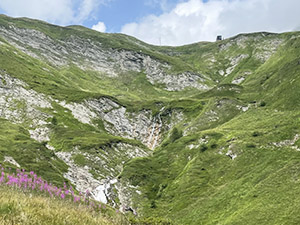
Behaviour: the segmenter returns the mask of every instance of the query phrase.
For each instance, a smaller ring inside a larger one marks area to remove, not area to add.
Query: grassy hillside
[[[300,130],[298,105],[299,75],[299,38],[294,38],[299,33],[290,33],[280,35],[287,39],[286,43],[264,63],[251,68],[253,72],[245,80],[241,86],[228,84],[229,77],[225,78],[217,87],[196,97],[207,102],[203,110],[186,124],[179,125],[178,129],[184,131],[186,135],[173,140],[169,139],[158,148],[151,157],[130,162],[125,167],[121,175],[123,179],[128,180],[139,188],[143,195],[135,195],[137,205],[140,209],[140,213],[146,216],[152,215],[165,216],[180,224],[298,224],[300,220],[297,213],[299,181],[299,134]],[[241,73],[245,69],[251,69],[245,64],[235,74]],[[142,171],[140,176],[136,175],[135,170]],[[237,109],[245,106],[245,112]],[[257,48],[256,44],[252,44],[251,49]],[[279,35],[270,35],[277,38]],[[189,47],[179,47],[184,49]]]
[[[61,27],[25,18],[16,19],[0,15],[0,90],[3,97],[0,102],[3,106],[0,112],[0,157],[6,167],[17,167],[4,159],[11,157],[27,170],[34,170],[45,179],[57,185],[67,181],[66,174],[75,169],[84,169],[98,180],[118,178],[118,186],[113,186],[109,204],[126,207],[128,216],[134,211],[142,219],[135,223],[143,223],[188,224],[299,224],[300,220],[297,212],[299,183],[300,115],[299,111],[300,69],[299,58],[300,32],[279,34],[265,33],[242,34],[219,42],[200,42],[195,44],[177,47],[151,46],[126,35],[101,33],[79,26]],[[3,196],[3,214],[11,222],[14,215],[26,224],[21,215],[28,213],[26,206],[20,208]],[[19,197],[25,201],[20,203],[34,208],[36,204],[49,205],[67,210],[69,206],[37,196],[33,198]],[[49,131],[49,140],[43,141],[34,140],[31,133],[35,126],[45,126]],[[92,214],[84,210],[82,223],[104,223],[116,222],[101,217],[91,218]],[[33,100],[28,95],[47,100],[52,107],[35,107],[38,113],[32,109]],[[63,223],[62,213],[55,211],[48,224]],[[151,121],[145,137],[137,138],[142,132],[147,120]],[[156,148],[152,150],[147,145],[156,134]],[[72,163],[59,159],[59,154],[70,155]],[[42,125],[36,125],[35,118],[29,117],[33,112],[38,115]],[[24,195],[13,190],[3,189],[10,194],[18,196]],[[17,93],[26,93],[27,98],[18,98]],[[50,46],[39,44],[39,40],[45,40]],[[76,222],[77,207],[72,210]],[[206,85],[207,89],[197,88],[197,85]],[[42,207],[40,219],[44,220],[44,212]],[[79,47],[77,54],[70,50]]]
[[[1,131],[0,140],[0,159],[2,163],[5,156],[11,156],[19,163],[21,167],[29,171],[34,170],[32,171],[39,170],[39,175],[50,180],[53,184],[60,185],[67,180],[63,178],[62,174],[67,171],[67,167],[64,162],[57,158],[54,153],[49,150],[42,144],[37,142],[30,138],[29,132],[22,126],[13,124],[4,119],[0,119],[0,127]],[[8,162],[4,162],[3,166],[14,168],[16,168],[16,166]]]
[[[36,194],[24,193],[11,188],[0,186],[1,193],[0,196],[1,203],[0,204],[0,224],[22,224],[26,225],[37,224],[53,225],[64,224],[83,224],[88,225],[93,224],[101,225],[124,224],[128,224],[124,218],[120,215],[116,215],[109,217],[107,213],[96,212],[83,205],[75,205],[74,203],[48,197]]]
[[[140,188],[143,193],[136,201],[143,215],[167,216],[180,224],[253,224],[257,223],[270,224],[298,224],[299,220],[296,208],[299,200],[297,194],[299,174],[298,170],[299,152],[294,149],[297,145],[283,143],[278,147],[272,142],[294,139],[294,135],[299,133],[299,113],[287,112],[274,113],[264,109],[256,112],[250,111],[217,128],[211,129],[180,138],[156,150],[153,157],[137,160],[127,164],[121,176]],[[225,153],[231,153],[236,156],[233,160]],[[135,175],[137,170],[141,171],[139,176]]]

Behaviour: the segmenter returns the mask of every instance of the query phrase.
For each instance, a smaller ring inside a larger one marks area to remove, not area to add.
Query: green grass
[[[142,110],[151,110],[153,117],[159,114],[164,121],[171,121],[170,114],[175,110],[182,113],[183,121],[176,121],[173,128],[162,133],[162,143],[147,157],[131,159],[129,162],[125,152],[116,152],[112,146],[119,143],[124,143],[150,151],[138,141],[115,136],[106,132],[102,119],[94,120],[96,126],[80,123],[69,111],[53,101],[53,109],[39,109],[54,117],[48,121],[52,132],[50,144],[58,151],[70,152],[79,149],[72,157],[75,163],[80,166],[88,165],[94,177],[101,179],[110,174],[83,154],[95,157],[108,157],[108,168],[116,168],[125,162],[123,170],[119,176],[119,181],[136,186],[142,194],[133,193],[133,203],[141,219],[131,218],[134,224],[180,224],[300,224],[300,219],[297,211],[299,203],[299,152],[295,149],[300,146],[300,140],[290,145],[286,140],[293,140],[296,134],[300,134],[299,106],[300,86],[299,57],[300,41],[298,32],[279,34],[262,33],[244,34],[215,43],[201,42],[190,45],[176,47],[152,46],[128,36],[120,34],[104,34],[79,26],[61,27],[25,18],[15,19],[0,15],[0,25],[6,27],[10,24],[20,28],[36,29],[44,33],[56,41],[63,41],[72,35],[101,43],[104,49],[127,50],[140,53],[170,65],[171,69],[166,73],[194,72],[199,73],[208,78],[205,83],[213,88],[205,92],[193,89],[171,92],[165,91],[163,85],[153,85],[148,81],[144,72],[121,72],[117,78],[110,78],[93,71],[80,69],[73,64],[63,67],[56,67],[47,62],[32,58],[1,39],[6,44],[0,45],[0,68],[11,76],[22,80],[28,84],[28,88],[61,101],[80,103],[87,99],[106,97],[126,108],[128,112],[137,113]],[[7,156],[12,156],[25,170],[35,170],[45,179],[57,184],[64,181],[63,174],[69,168],[54,153],[46,148],[44,143],[38,143],[31,139],[28,132],[30,120],[23,124],[15,124],[0,118],[0,162]],[[272,47],[265,43],[279,40],[283,43],[265,63],[256,57],[256,53],[262,53]],[[3,203],[0,207],[0,214],[18,217],[22,214],[14,203]],[[220,76],[219,71],[231,67],[231,61],[242,54],[247,55],[228,76]],[[233,80],[245,75],[245,79],[240,85],[232,84]],[[233,160],[225,154],[230,151],[238,156]],[[16,108],[25,107],[23,102],[16,102]],[[59,224],[63,220],[58,213],[55,221]],[[240,107],[249,107],[244,113]],[[87,222],[91,215],[86,214]]]
[[[277,36],[271,35],[271,38],[287,38],[286,44],[282,47],[265,63],[259,64],[253,60],[249,59],[235,69],[234,74],[222,80],[222,84],[207,92],[199,94],[193,97],[205,102],[204,108],[190,118],[187,126],[179,125],[182,130],[188,129],[188,136],[166,141],[154,152],[153,156],[146,159],[136,159],[126,165],[121,175],[123,180],[128,180],[142,191],[142,196],[135,195],[136,207],[140,208],[140,213],[144,216],[164,216],[179,224],[298,224],[300,219],[296,211],[299,201],[299,176],[298,169],[299,153],[293,148],[298,147],[299,141],[292,145],[287,144],[277,147],[273,144],[288,140],[292,140],[300,131],[298,104],[299,98],[299,71],[298,67],[299,39],[289,39],[290,33]],[[242,85],[233,85],[228,83],[240,72],[252,70]],[[238,156],[233,160],[224,154],[230,150]],[[249,111],[243,112],[238,110],[236,106],[249,106]],[[231,56],[232,50],[238,46],[228,48],[226,54]],[[249,45],[245,50],[252,51],[255,43],[251,42],[253,46]],[[214,121],[209,116],[212,111],[216,117]],[[189,149],[191,144],[197,147]],[[205,143],[200,143],[203,138]]]
[[[129,224],[124,217],[120,214],[115,213],[113,209],[106,210],[106,213],[92,210],[84,205],[79,205],[66,200],[61,200],[48,197],[39,194],[19,191],[10,187],[0,186],[0,224],[22,224],[26,225],[39,224],[52,225],[67,224],[90,225],[94,224],[100,225]]]
[[[57,158],[53,152],[48,149],[42,144],[37,142],[30,138],[29,132],[23,127],[19,125],[15,125],[3,119],[0,119],[0,160],[3,161],[5,156],[9,156],[14,158],[20,165],[20,166],[28,171],[38,171],[39,175],[57,185],[61,185],[65,180],[62,175],[63,173],[67,172],[68,166],[64,162]],[[3,164],[15,168],[15,166],[7,163]]]
[[[157,150],[151,158],[135,160],[127,164],[121,176],[125,179],[130,180],[132,184],[138,185],[144,194],[143,196],[138,196],[137,204],[142,209],[140,213],[144,216],[165,216],[180,224],[258,224],[299,224],[299,219],[296,209],[299,201],[298,192],[299,185],[298,181],[299,177],[298,165],[299,153],[289,147],[278,148],[273,146],[269,142],[291,139],[293,135],[286,135],[292,132],[299,133],[299,126],[293,124],[293,118],[284,126],[287,131],[276,131],[266,128],[278,120],[275,114],[272,120],[265,111],[266,117],[261,113],[252,119],[247,131],[242,128],[246,122],[244,118],[240,117],[214,130],[220,133],[203,132],[187,137],[183,137]],[[191,150],[186,146],[197,142],[202,136],[209,140],[203,152],[203,145]],[[231,148],[237,155],[237,159],[231,160],[225,153],[231,144]],[[263,134],[259,136],[253,136],[252,130],[258,130]],[[261,117],[261,125],[254,121]],[[224,146],[223,154],[218,154]],[[139,176],[134,172],[139,169]],[[230,141],[233,137],[236,141]],[[248,143],[254,143],[254,147]]]

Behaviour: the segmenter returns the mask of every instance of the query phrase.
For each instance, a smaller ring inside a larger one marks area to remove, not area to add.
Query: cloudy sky
[[[241,33],[263,31],[280,32],[300,30],[300,0],[0,0],[0,13],[15,17],[24,16],[43,20],[52,23],[65,26],[65,25],[78,24],[103,32],[120,32],[134,36],[148,43],[154,44],[171,45],[181,45],[201,41],[213,41],[219,33],[226,38]]]

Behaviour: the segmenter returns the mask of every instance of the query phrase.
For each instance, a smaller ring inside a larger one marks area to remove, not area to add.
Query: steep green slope
[[[0,160],[2,163],[5,159],[5,156],[11,156],[19,163],[22,168],[29,170],[38,170],[40,175],[47,178],[57,185],[62,183],[66,181],[62,176],[63,173],[67,171],[67,168],[63,161],[57,158],[54,153],[49,150],[42,144],[37,142],[30,138],[29,132],[21,126],[13,124],[4,119],[0,119]],[[12,164],[8,161],[1,165],[9,166],[13,168],[17,166]]]
[[[143,195],[135,195],[137,207],[144,216],[156,215],[171,218],[179,224],[298,224],[300,220],[297,210],[299,200],[299,136],[300,126],[298,105],[299,97],[299,44],[298,32],[280,35],[288,39],[284,45],[264,63],[259,65],[245,80],[242,86],[228,84],[229,78],[222,79],[224,84],[197,96],[207,102],[205,108],[187,124],[178,126],[186,135],[177,139],[167,141],[156,150],[152,157],[133,161],[125,165],[121,177],[138,187]],[[236,68],[238,74],[249,68],[246,63],[242,68]],[[138,177],[135,172],[138,168],[143,174]],[[258,48],[252,44],[253,49]]]
[[[152,157],[131,162],[126,165],[122,174],[122,179],[128,179],[132,184],[137,185],[144,194],[136,198],[137,205],[141,210],[141,214],[149,216],[151,215],[166,216],[181,224],[253,224],[257,223],[270,224],[298,224],[299,220],[296,208],[299,201],[297,190],[299,186],[299,173],[298,169],[299,153],[294,148],[298,148],[294,134],[299,133],[299,119],[300,113],[286,112],[275,113],[271,110],[261,109],[255,109],[248,112],[215,129],[205,131],[181,138],[157,150]],[[142,172],[140,176],[135,175],[137,169]]]
[[[300,222],[297,212],[299,179],[299,99],[299,58],[300,32],[279,34],[263,33],[243,34],[216,43],[204,42],[177,47],[152,46],[123,34],[104,34],[79,26],[61,27],[25,18],[16,19],[0,15],[0,160],[11,166],[7,157],[11,157],[27,170],[34,170],[46,179],[57,184],[67,181],[80,191],[91,189],[96,196],[98,186],[107,187],[105,194],[108,202],[124,211],[132,211],[140,217],[154,217],[171,219],[175,224],[296,224]]]

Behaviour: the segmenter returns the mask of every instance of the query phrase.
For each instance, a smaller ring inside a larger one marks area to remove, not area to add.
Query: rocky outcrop
[[[56,152],[57,157],[61,159],[69,166],[68,171],[63,176],[74,184],[77,190],[83,192],[89,191],[94,199],[107,203],[108,201],[112,202],[115,197],[119,198],[124,211],[128,207],[130,200],[129,192],[122,184],[118,183],[115,177],[121,172],[124,163],[132,158],[148,156],[150,151],[139,147],[124,143],[116,143],[109,147],[109,149],[102,149],[101,154],[95,156],[76,148],[71,152]],[[176,111],[171,111],[167,113],[163,111],[155,116],[153,116],[151,110],[144,110],[137,112],[127,112],[127,108],[108,98],[101,98],[99,99],[90,99],[80,103],[73,103],[59,102],[60,105],[70,110],[76,119],[83,123],[94,125],[94,120],[102,119],[107,130],[115,135],[138,139],[152,150],[161,142],[162,129],[167,130],[171,129],[177,122],[183,120],[183,114]],[[27,84],[2,72],[0,76],[0,116],[13,122],[27,124],[31,137],[40,142],[46,141],[50,141],[49,135],[50,131],[48,121],[52,116],[42,112],[40,109],[45,108],[52,109],[51,100],[44,95],[27,89]],[[76,154],[82,154],[89,163],[84,166],[77,166],[72,158]],[[8,157],[6,161],[16,165],[18,164]],[[46,147],[52,151],[57,151],[47,143]],[[101,177],[95,178],[91,171],[93,171]],[[162,113],[168,116],[168,122],[163,118]],[[117,190],[117,197],[113,190]],[[97,170],[100,166],[101,170]]]
[[[47,126],[48,122],[47,121],[51,116],[41,111],[40,108],[52,108],[51,104],[45,95],[36,92],[28,88],[27,84],[20,80],[12,77],[2,71],[0,74],[0,117],[4,118],[14,123],[22,123],[27,125],[32,138],[40,142],[49,140],[49,130]]]
[[[93,125],[92,120],[97,118],[97,114],[90,109],[85,103],[67,103],[64,101],[58,103],[60,104],[60,105],[70,110],[71,111],[73,116],[79,121],[83,123]]]
[[[65,162],[69,167],[68,172],[64,174],[64,177],[74,184],[77,190],[83,193],[87,192],[91,194],[91,197],[104,203],[111,202],[114,204],[114,198],[117,197],[113,191],[117,186],[118,182],[116,176],[122,171],[123,165],[128,160],[138,157],[144,157],[150,154],[149,152],[139,147],[124,143],[113,144],[109,149],[103,149],[102,153],[98,155],[92,155],[87,152],[81,152],[79,147],[75,147],[72,152],[55,152],[56,156]],[[82,165],[80,166],[75,163],[73,157],[79,154],[85,158],[87,162],[86,165]],[[93,171],[101,177],[96,178],[91,172]],[[101,168],[101,171],[100,171],[96,168]],[[117,159],[123,159],[121,160],[115,160]]]
[[[234,70],[237,65],[244,59],[250,56],[246,54],[242,54],[228,59],[230,60],[229,67],[226,68],[224,72],[224,70],[220,70],[219,73],[221,76],[225,76],[225,77],[231,74]]]
[[[87,105],[94,110],[100,118],[102,118],[105,122],[105,128],[112,134],[128,138],[134,138],[140,141],[150,148],[154,149],[155,145],[154,144],[155,140],[159,139],[160,131],[160,127],[162,126],[162,122],[157,117],[153,117],[150,110],[146,110],[140,111],[136,113],[131,113],[127,112],[126,108],[117,104],[111,100],[106,98],[103,98],[98,100],[91,100],[87,101]],[[154,130],[156,131],[154,134]]]
[[[33,29],[27,29],[19,28],[13,25],[6,27],[0,26],[0,35],[4,37],[8,42],[23,52],[35,58],[46,60],[50,63],[56,66],[66,66],[73,63],[83,70],[92,70],[97,71],[103,75],[108,76],[119,76],[120,74],[133,71],[138,72],[145,72],[149,81],[153,84],[164,84],[166,90],[173,91],[181,90],[187,87],[192,88],[196,88],[202,90],[208,89],[208,86],[204,84],[206,78],[199,74],[187,72],[179,74],[170,74],[171,66],[164,62],[154,59],[149,56],[139,52],[109,48],[101,43],[87,38],[82,38],[78,36],[71,35],[59,40],[55,40],[40,31]]]
[[[162,131],[163,126],[167,130],[171,129],[173,119],[171,122],[163,121],[160,113],[153,117],[151,110],[144,110],[137,112],[127,112],[126,108],[108,98],[101,98],[99,99],[94,99],[86,100],[81,103],[73,103],[59,102],[63,107],[68,108],[76,119],[83,123],[94,125],[93,120],[102,119],[106,130],[111,133],[111,134],[141,141],[144,144],[151,149],[153,149],[160,143]],[[183,119],[183,115],[179,114],[175,111],[171,111],[169,117],[173,117],[177,122]]]
[[[230,159],[234,160],[237,156],[237,154],[233,153],[233,151],[229,149],[226,153],[225,155],[229,157]]]
[[[167,87],[164,88],[169,91],[180,91],[186,88],[195,88],[201,90],[208,90],[209,88],[210,87],[205,84],[204,85],[205,80],[204,76],[203,76],[199,74],[188,72],[183,73],[174,75],[170,75],[158,70],[157,73],[147,74],[148,79],[153,85],[158,83],[159,84],[163,84]]]
[[[298,134],[296,134],[293,139],[289,140],[284,140],[279,142],[275,142],[271,143],[273,145],[277,147],[284,147],[291,146],[293,148],[298,150],[297,147],[298,146],[294,146],[296,142],[300,139],[300,135]]]
[[[58,152],[57,151],[56,156],[62,160],[69,166],[68,171],[68,172],[64,174],[64,177],[70,181],[71,183],[75,185],[76,189],[82,193],[86,193],[88,191],[95,195],[97,195],[98,194],[96,190],[97,187],[101,184],[100,181],[96,180],[93,176],[89,171],[90,168],[87,166],[81,167],[76,165],[73,160],[72,157],[72,153],[68,152]]]
[[[135,215],[137,215],[137,210],[134,204],[133,200],[133,196],[136,195],[141,195],[141,193],[138,189],[138,187],[132,185],[128,182],[123,181],[115,184],[116,189],[118,193],[118,196],[117,196],[120,202],[119,207],[120,211],[123,212],[130,211]]]
[[[50,130],[48,127],[38,127],[32,130],[29,130],[29,131],[31,138],[32,138],[38,141],[39,142],[46,142],[50,141],[50,136],[49,138]]]
[[[268,40],[268,39],[262,41],[256,45],[256,48],[254,53],[254,57],[262,62],[264,62],[268,60],[277,50],[283,42],[283,40],[279,38],[275,38],[277,39],[272,39]]]
[[[237,36],[230,41],[224,44],[222,44],[220,45],[220,49],[221,51],[225,51],[229,49],[232,46],[236,44],[239,47],[244,49],[245,47],[246,49],[247,43],[251,38],[247,36],[237,35],[239,36]]]
[[[232,84],[240,84],[246,79],[248,75],[252,74],[252,72],[250,71],[246,71],[244,72],[237,77],[233,80],[232,79]]]
[[[229,51],[234,48],[239,48],[243,50],[246,50],[247,46],[252,45],[250,46],[255,46],[252,52],[250,55],[263,63],[269,59],[278,49],[282,44],[283,44],[284,40],[271,34],[265,33],[261,32],[263,33],[250,34],[246,35],[239,35],[223,44],[219,45],[220,51]],[[238,59],[238,61],[234,60],[233,62],[232,59],[228,68],[224,70],[220,70],[219,73],[222,76],[226,76],[230,74],[234,69],[239,62],[240,61],[239,57],[234,59]]]
[[[5,156],[3,162],[7,162],[11,164],[16,166],[16,167],[20,168],[20,167],[19,163],[15,161],[13,157],[7,156]]]

